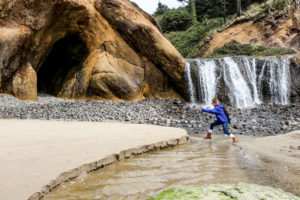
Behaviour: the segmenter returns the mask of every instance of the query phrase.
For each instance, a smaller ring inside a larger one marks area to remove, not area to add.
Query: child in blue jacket
[[[210,128],[205,138],[203,139],[211,139],[211,135],[214,127],[222,124],[224,133],[228,135],[232,138],[234,144],[238,142],[238,139],[232,134],[228,131],[228,123],[229,121],[225,113],[222,105],[217,98],[212,99],[212,103],[214,107],[213,109],[207,109],[203,108],[202,111],[205,112],[215,114],[217,119],[215,122],[211,123]]]

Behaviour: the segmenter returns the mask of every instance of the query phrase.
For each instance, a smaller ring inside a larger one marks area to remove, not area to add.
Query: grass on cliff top
[[[218,57],[237,56],[272,56],[285,55],[297,53],[294,50],[285,48],[277,47],[267,47],[262,45],[242,44],[238,42],[234,41],[224,45],[223,47],[215,49],[213,53],[206,57],[214,58],[212,57],[220,58]]]

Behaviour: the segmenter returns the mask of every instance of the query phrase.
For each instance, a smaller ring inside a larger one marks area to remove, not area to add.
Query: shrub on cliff
[[[205,42],[209,40],[212,35],[213,31],[211,31],[217,28],[222,26],[223,22],[223,18],[214,18],[216,19],[211,19],[201,23],[196,23],[190,27],[190,28],[183,32],[179,32],[175,33],[174,32],[167,34],[167,36],[171,41],[172,43],[183,56],[186,57],[192,58],[193,57],[197,57],[201,56],[201,52],[199,52],[199,47],[203,45]]]
[[[284,10],[287,6],[288,5],[286,1],[287,0],[275,0],[277,1],[273,1],[271,5],[274,10],[280,11]]]
[[[181,8],[177,9],[167,10],[166,13],[165,11],[162,18],[160,22],[160,25],[163,32],[179,31],[183,31],[190,27],[192,24],[192,17],[188,11],[184,8]]]
[[[272,56],[283,55],[294,54],[295,52],[294,50],[285,48],[275,47],[267,47],[262,45],[242,44],[236,41],[233,41],[229,43],[224,45],[223,47],[215,49],[213,53],[208,56],[209,57],[216,57],[237,56]]]

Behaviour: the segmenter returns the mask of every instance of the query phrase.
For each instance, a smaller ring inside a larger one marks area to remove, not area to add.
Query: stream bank
[[[92,200],[117,199],[124,200],[147,199],[156,195],[168,189],[176,187],[195,185],[214,184],[235,184],[240,182],[280,188],[284,191],[292,193],[296,195],[300,195],[299,187],[300,179],[298,168],[299,164],[299,158],[297,165],[293,165],[285,160],[271,160],[264,156],[261,152],[249,151],[244,144],[250,144],[254,137],[248,136],[241,136],[240,139],[245,143],[232,145],[230,138],[223,136],[216,136],[211,140],[204,140],[198,137],[191,137],[189,144],[183,145],[173,148],[138,156],[132,159],[124,160],[101,170],[93,172],[83,177],[78,178],[64,184],[47,195],[43,200],[67,200],[71,199]],[[280,137],[282,141],[289,142],[289,137]],[[274,144],[270,142],[266,148],[268,148]],[[280,155],[276,152],[273,156]],[[299,139],[294,142],[299,142]],[[258,145],[259,148],[263,147]]]
[[[86,175],[87,173],[101,168],[127,158],[147,152],[161,149],[179,144],[183,144],[187,142],[187,133],[183,129],[135,124],[113,123],[87,122],[77,122],[29,120],[0,120],[0,162],[2,163],[0,169],[0,183],[1,187],[0,194],[0,199],[10,200],[23,199],[38,200],[51,191],[63,182],[77,177]]]

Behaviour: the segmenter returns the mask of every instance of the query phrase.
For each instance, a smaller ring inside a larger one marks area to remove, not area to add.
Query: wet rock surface
[[[7,119],[31,119],[54,120],[64,120],[69,121],[73,120],[84,121],[119,121],[128,123],[145,124],[149,124],[182,128],[186,129],[190,134],[205,133],[209,127],[209,124],[215,120],[214,115],[201,112],[200,107],[192,107],[188,102],[176,100],[166,100],[146,99],[134,102],[97,101],[85,100],[66,100],[46,95],[39,95],[37,102],[31,101],[21,101],[10,95],[0,94],[0,118]],[[242,110],[234,108],[227,108],[231,116],[231,123],[228,130],[237,135],[273,135],[286,133],[295,130],[300,129],[300,105],[276,106],[278,105],[266,105],[255,108]],[[221,127],[215,128],[215,133],[223,134]]]
[[[237,199],[279,199],[296,200],[300,199],[300,198],[288,193],[269,187],[252,184],[239,183],[234,185],[224,185],[220,184],[199,186],[194,186],[170,189],[166,191],[154,198],[148,200],[159,200],[161,199],[166,200],[189,199],[191,200],[196,199],[214,199],[218,200],[220,199],[224,200]]]

